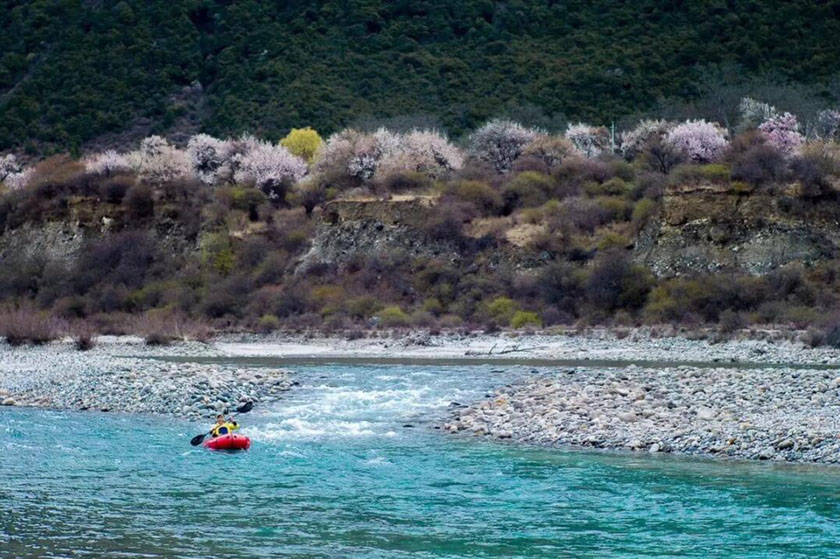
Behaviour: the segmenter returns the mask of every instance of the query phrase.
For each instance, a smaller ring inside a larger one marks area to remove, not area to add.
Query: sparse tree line
[[[826,109],[802,125],[795,116],[755,99],[743,98],[734,127],[698,118],[681,121],[646,119],[623,131],[575,122],[554,134],[504,118],[493,119],[457,142],[438,130],[416,127],[394,129],[378,126],[345,129],[324,139],[312,128],[294,129],[276,144],[247,134],[225,140],[200,133],[179,147],[158,136],[146,137],[134,151],[91,154],[79,159],[58,155],[25,167],[13,154],[0,158],[0,230],[12,230],[25,223],[59,219],[83,199],[113,222],[107,235],[87,241],[76,264],[51,261],[44,256],[8,255],[0,265],[0,300],[13,305],[27,300],[68,320],[95,321],[99,330],[119,330],[120,316],[178,316],[209,321],[213,326],[270,330],[282,327],[531,328],[558,324],[723,323],[729,331],[751,324],[780,323],[802,326],[824,323],[840,305],[840,267],[833,261],[810,267],[792,266],[765,277],[706,276],[658,279],[632,261],[628,250],[640,230],[658,213],[666,186],[708,182],[746,191],[760,189],[790,200],[791,212],[802,204],[836,203],[840,192],[840,112]],[[428,221],[416,232],[430,248],[428,255],[414,256],[396,247],[385,254],[356,255],[341,265],[317,265],[301,275],[294,272],[316,229],[310,214],[329,200],[359,194],[387,197],[397,193],[434,193],[439,199]],[[151,231],[165,221],[199,248],[185,256],[172,254]],[[525,266],[492,263],[504,243],[532,263]],[[456,249],[462,257],[456,261],[441,255]]]

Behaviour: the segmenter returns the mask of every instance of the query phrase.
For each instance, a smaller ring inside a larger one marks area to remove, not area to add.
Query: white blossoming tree
[[[435,131],[429,130],[414,130],[400,137],[396,149],[392,149],[389,155],[383,157],[377,170],[378,174],[383,175],[394,172],[405,171],[419,172],[436,179],[440,178],[450,172],[461,168],[463,164],[463,156],[458,148],[451,144],[446,137]]]
[[[565,160],[570,157],[580,156],[580,154],[572,143],[566,137],[551,135],[541,135],[527,145],[523,151],[523,156],[535,159],[545,165],[547,171],[556,168]]]
[[[140,179],[150,184],[159,185],[192,177],[192,165],[187,154],[171,145],[163,138],[159,136],[150,136],[143,140],[138,150],[127,155],[130,166],[137,172]]]
[[[253,182],[255,186],[265,193],[273,203],[278,204],[283,203],[289,187],[301,180],[307,174],[307,165],[304,160],[291,154],[285,147],[265,142],[260,142],[238,158],[238,167],[235,172],[234,178],[235,182]]]
[[[744,97],[739,104],[739,123],[738,130],[742,131],[745,130],[758,128],[764,122],[772,118],[776,118],[779,114],[775,107],[766,103],[758,101],[749,97]]]
[[[205,134],[199,134],[190,138],[187,147],[187,154],[190,160],[193,173],[203,184],[214,185],[229,179],[233,175],[230,166],[233,149],[230,141],[221,140]]]
[[[651,143],[665,138],[670,130],[675,126],[675,123],[664,120],[656,120],[646,119],[640,121],[633,129],[622,134],[620,148],[622,154],[626,159],[631,160],[639,156]]]
[[[4,183],[9,190],[18,190],[25,187],[31,174],[31,169],[23,167],[14,154],[8,154],[0,157],[0,183]]]
[[[582,123],[569,124],[564,136],[573,144],[579,153],[587,158],[592,158],[597,156],[610,148],[610,136],[608,130],[604,127],[597,127]]]
[[[667,135],[665,139],[668,145],[683,152],[693,163],[706,163],[714,161],[722,156],[728,144],[725,131],[717,124],[701,120],[689,120],[674,127]]]
[[[330,136],[325,143],[321,146],[316,154],[314,168],[316,172],[328,175],[334,175],[349,174],[355,177],[360,174],[364,176],[367,172],[363,171],[360,160],[355,162],[353,170],[350,169],[351,163],[360,153],[370,150],[369,141],[364,134],[354,129],[345,129]],[[374,169],[368,173],[372,176]]]
[[[395,133],[381,127],[373,133],[366,133],[351,129],[346,129],[329,137],[316,155],[314,168],[316,172],[324,174],[345,174],[353,178],[357,184],[366,184],[376,177],[399,171],[415,171],[437,178],[452,170],[459,169],[463,164],[463,154],[442,135],[435,131],[423,130],[415,130],[406,134]]]
[[[816,119],[815,134],[818,138],[825,140],[840,140],[840,111],[832,109],[827,109],[819,112]]]
[[[130,171],[132,168],[128,157],[113,150],[108,150],[102,153],[96,154],[85,159],[84,164],[87,172],[94,175],[110,176],[117,173]]]
[[[469,138],[470,153],[478,159],[486,161],[492,164],[498,173],[505,173],[509,171],[517,158],[521,156],[526,146],[532,142],[541,134],[538,130],[526,128],[515,122],[505,119],[495,119],[486,123],[472,134]]]

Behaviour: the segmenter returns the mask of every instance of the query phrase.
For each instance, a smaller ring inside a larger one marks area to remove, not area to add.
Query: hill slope
[[[136,129],[137,133],[170,132],[185,121],[219,136],[247,130],[275,139],[293,126],[311,125],[325,134],[364,116],[428,115],[457,135],[512,107],[535,106],[543,113],[604,122],[650,107],[661,97],[689,98],[697,94],[697,68],[733,64],[740,66],[746,76],[771,72],[795,82],[822,82],[840,70],[840,2],[734,0],[709,2],[655,1],[535,1],[441,0],[384,2],[375,0],[300,2],[177,0],[34,0],[26,3],[4,0],[0,16],[0,150],[29,143],[29,151],[65,150],[106,135]],[[184,87],[201,83],[189,101],[184,101]]]

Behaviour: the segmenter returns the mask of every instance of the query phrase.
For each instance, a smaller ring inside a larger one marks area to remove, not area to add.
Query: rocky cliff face
[[[328,203],[324,209],[309,251],[302,257],[296,272],[302,273],[317,264],[342,265],[356,256],[374,257],[400,252],[411,258],[430,258],[447,260],[453,263],[466,264],[465,268],[475,271],[482,268],[495,269],[499,267],[532,268],[543,265],[545,256],[508,239],[498,240],[484,232],[466,226],[461,234],[443,235],[429,234],[428,225],[439,215],[438,198],[434,196],[403,195],[384,199],[358,199],[338,200]]]
[[[103,204],[94,198],[73,197],[60,214],[45,214],[40,221],[27,221],[15,227],[0,228],[0,264],[35,259],[67,265],[72,264],[86,243],[105,238],[109,235],[128,230],[145,231],[165,251],[175,254],[184,254],[196,248],[196,240],[188,238],[177,221],[162,214],[138,224],[129,224],[125,222],[123,210],[118,206]]]
[[[328,203],[322,212],[321,219],[310,249],[302,258],[297,271],[301,272],[318,263],[342,264],[356,255],[374,256],[383,255],[390,251],[401,250],[412,256],[429,255],[452,259],[458,258],[459,250],[454,243],[430,241],[423,233],[423,226],[433,215],[436,198],[424,196],[398,196],[387,200],[373,199],[360,199],[338,200]]]
[[[777,195],[773,194],[741,192],[729,187],[707,185],[698,187],[672,188],[664,196],[661,219],[654,220],[640,233],[635,250],[636,259],[647,266],[658,276],[671,276],[695,273],[728,272],[744,272],[757,275],[766,273],[780,266],[797,261],[808,263],[836,257],[840,246],[840,204],[827,201],[801,201],[792,191]]]
[[[87,236],[86,232],[74,222],[49,222],[41,224],[32,224],[28,223],[17,229],[0,234],[0,264],[14,258],[19,259],[31,259],[35,257],[41,257],[47,261],[54,261],[68,263],[73,260],[83,244]]]
[[[759,275],[791,262],[811,263],[840,256],[840,204],[833,201],[803,201],[793,192],[774,194],[738,191],[730,187],[708,185],[669,189],[664,198],[661,213],[640,232],[635,243],[634,258],[660,277],[700,273],[739,272]],[[400,251],[411,257],[440,258],[454,262],[481,251],[480,266],[495,267],[501,265],[523,268],[540,267],[547,257],[508,238],[488,242],[468,226],[465,239],[429,237],[426,226],[438,211],[435,198],[426,196],[396,196],[389,199],[354,199],[333,201],[324,208],[309,250],[301,259],[297,272],[305,272],[310,266],[322,263],[341,265],[357,255],[374,256]],[[88,239],[99,238],[123,229],[119,215],[107,214],[102,205],[86,200],[75,200],[62,218],[23,224],[0,235],[0,261],[10,261],[10,257],[43,257],[48,260],[70,262]],[[185,253],[196,248],[195,239],[188,240],[177,224],[162,215],[146,225],[148,231],[162,247],[172,252]]]

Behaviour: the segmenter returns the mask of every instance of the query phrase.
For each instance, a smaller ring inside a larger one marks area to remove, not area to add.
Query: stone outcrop
[[[421,227],[428,219],[437,201],[437,197],[431,196],[414,195],[410,196],[391,196],[387,199],[369,198],[354,198],[335,200],[325,205],[322,214],[322,218],[325,223],[332,225],[339,225],[351,222],[358,222],[367,221],[380,223],[384,226],[402,226]]]
[[[389,199],[349,199],[332,201],[325,206],[309,251],[302,258],[297,271],[304,272],[312,266],[320,263],[341,264],[356,255],[374,256],[387,254],[394,251],[404,251],[411,256],[428,255],[457,260],[460,251],[454,243],[430,241],[423,232],[423,226],[434,215],[436,198],[427,196],[396,196]]]
[[[741,272],[759,275],[793,262],[811,263],[836,257],[840,243],[840,208],[833,202],[800,200],[793,191],[780,194],[746,192],[727,186],[707,185],[670,189],[665,193],[661,218],[653,221],[640,233],[635,250],[636,259],[661,277],[698,273]]]

